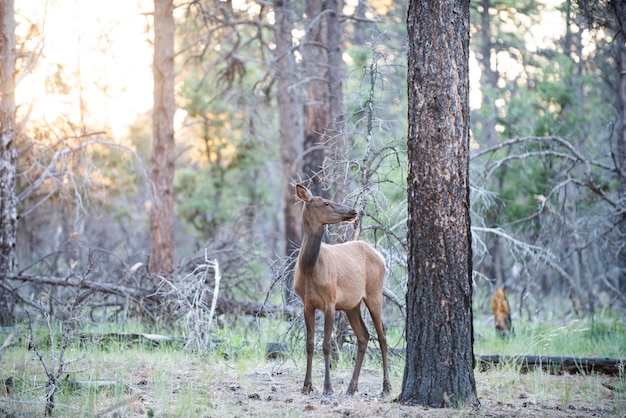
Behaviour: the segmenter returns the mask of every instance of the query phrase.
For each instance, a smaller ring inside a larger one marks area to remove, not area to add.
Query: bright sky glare
[[[54,120],[58,114],[70,115],[73,121],[80,120],[80,96],[78,87],[82,87],[82,96],[88,107],[84,121],[92,130],[109,124],[116,139],[126,135],[127,126],[134,121],[137,113],[148,111],[152,105],[152,48],[148,41],[151,36],[147,31],[148,15],[153,10],[153,2],[149,0],[117,0],[43,1],[17,0],[15,7],[17,13],[42,28],[43,42],[43,55],[39,58],[36,69],[18,84],[16,94],[17,103],[31,103],[33,107],[31,118],[44,118],[48,121]],[[71,91],[68,95],[47,91],[46,82],[60,69]],[[18,33],[27,30],[28,24],[18,16]]]
[[[52,121],[60,115],[68,115],[72,121],[81,121],[80,96],[89,107],[82,120],[91,130],[110,125],[113,137],[119,140],[127,135],[127,128],[135,119],[138,113],[149,111],[152,105],[152,54],[151,35],[148,30],[153,4],[153,0],[78,0],[74,1],[58,0],[17,0],[15,5],[19,21],[18,33],[25,33],[29,26],[25,20],[35,23],[41,28],[44,42],[43,52],[33,73],[21,81],[17,88],[16,95],[17,102],[33,105],[31,118]],[[543,17],[544,22],[529,34],[529,48],[542,47],[564,31],[564,23],[559,13],[555,10],[564,0],[543,0],[546,7]],[[481,98],[479,88],[480,71],[472,54],[470,58],[470,104],[472,108],[480,107]],[[46,80],[50,80],[61,67],[63,79],[68,85],[70,94],[46,91]],[[498,57],[498,68],[514,79],[516,72],[520,71],[519,64],[504,57]],[[233,5],[242,8],[242,0],[236,0]]]

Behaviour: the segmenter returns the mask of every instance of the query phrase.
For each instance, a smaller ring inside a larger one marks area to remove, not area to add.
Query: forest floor
[[[539,371],[521,375],[507,370],[476,372],[477,390],[481,406],[450,409],[441,409],[403,405],[393,401],[401,389],[402,376],[392,372],[393,393],[383,399],[380,395],[382,375],[378,368],[363,367],[358,393],[350,397],[344,393],[352,372],[348,369],[332,371],[335,395],[323,396],[320,389],[323,383],[322,366],[318,361],[314,375],[315,392],[307,395],[301,394],[304,365],[276,365],[269,362],[244,371],[235,363],[215,372],[219,375],[208,377],[191,365],[178,368],[171,377],[173,384],[170,393],[166,394],[150,381],[150,369],[136,368],[128,378],[130,396],[115,408],[100,416],[125,417],[152,416],[175,416],[238,417],[495,417],[626,417],[626,395],[622,392],[610,390],[607,385],[624,389],[623,381],[615,377],[584,375],[569,375],[555,376]],[[187,391],[192,391],[197,402],[191,401],[186,411],[168,412],[167,404],[180,404],[174,398],[184,398]],[[204,397],[197,399],[197,390],[201,386]],[[168,402],[162,396],[170,396]]]
[[[78,344],[68,347],[67,358],[74,358],[76,362],[66,364],[55,395],[54,417],[71,417],[84,416],[113,418],[158,417],[481,417],[626,417],[626,382],[623,371],[620,377],[597,374],[553,375],[539,369],[521,374],[519,366],[503,363],[485,371],[475,369],[475,378],[480,407],[430,408],[400,404],[393,400],[400,394],[405,358],[395,354],[390,357],[391,394],[381,398],[382,376],[380,360],[374,351],[368,351],[361,374],[358,391],[353,397],[344,394],[352,373],[353,362],[351,354],[345,352],[330,372],[335,395],[323,397],[323,357],[317,350],[313,365],[313,392],[307,395],[301,394],[306,360],[300,348],[277,359],[267,359],[261,343],[248,344],[233,338],[227,350],[203,354],[186,352],[177,346],[154,347],[143,344]],[[41,357],[35,355],[26,340],[21,340],[7,351],[0,361],[0,418],[44,416],[46,379],[42,364],[46,361],[48,370],[56,370],[58,366],[58,351],[43,348]],[[607,354],[623,358],[623,342],[618,342],[617,349],[606,349]]]

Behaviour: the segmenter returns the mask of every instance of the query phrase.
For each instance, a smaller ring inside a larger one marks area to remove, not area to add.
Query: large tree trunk
[[[294,92],[295,78],[295,58],[292,52],[293,6],[291,0],[274,0],[276,18],[275,40],[276,44],[277,96],[279,115],[279,135],[281,171],[282,206],[284,229],[285,253],[287,257],[293,256],[301,244],[302,236],[300,222],[300,206],[294,204],[294,182],[297,177],[298,169],[297,158],[299,150],[297,145],[302,141],[301,105],[298,95]],[[293,262],[287,270],[285,279],[284,288],[285,303],[292,306],[298,299],[293,290],[293,267],[296,261],[294,256]]]
[[[408,181],[408,280],[406,300],[407,311],[406,328],[407,352],[400,402],[437,407],[478,404],[473,370],[472,275],[468,166],[469,156],[469,2],[465,0],[449,0],[438,2],[411,0],[407,17],[408,39],[408,135],[407,141],[409,166]]]
[[[15,261],[17,234],[17,213],[16,178],[17,156],[15,145],[16,140],[15,107],[15,69],[16,53],[14,4],[13,0],[0,0],[0,43],[0,81],[1,85],[0,118],[0,273],[12,272],[15,266]],[[9,325],[13,319],[13,297],[4,284],[0,290],[0,326]]]
[[[328,57],[327,50],[327,18],[324,12],[327,3],[317,0],[306,0],[307,30],[301,48],[303,55],[303,69],[306,80],[306,94],[304,106],[304,136],[303,173],[306,180],[310,180],[310,189],[314,195],[329,197],[327,192],[322,186],[321,178],[325,156],[326,138],[325,134],[329,121]]]
[[[153,141],[151,155],[151,178],[154,190],[154,197],[150,215],[150,249],[149,268],[152,273],[167,274],[173,270],[173,228],[174,216],[173,212],[174,192],[173,181],[174,177],[175,151],[173,121],[175,109],[174,94],[174,38],[175,28],[173,16],[173,0],[154,0],[154,54],[153,67],[154,89],[153,126]]]

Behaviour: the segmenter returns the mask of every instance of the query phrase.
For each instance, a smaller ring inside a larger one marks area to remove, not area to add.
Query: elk
[[[382,292],[385,269],[385,261],[381,254],[370,245],[362,241],[351,241],[334,245],[322,243],[325,225],[356,221],[357,213],[353,208],[313,195],[304,185],[296,184],[296,196],[304,203],[302,211],[303,239],[296,266],[294,282],[294,290],[300,297],[303,303],[306,337],[307,366],[302,393],[307,394],[313,391],[312,380],[312,360],[314,351],[315,317],[316,309],[323,312],[324,324],[323,351],[325,367],[324,395],[331,395],[333,391],[330,379],[330,359],[332,334],[335,311],[344,311],[355,334],[358,348],[354,371],[347,390],[348,395],[353,395],[358,389],[358,381],[362,364],[369,339],[369,333],[361,315],[361,302],[363,301],[369,311],[377,332],[383,363],[383,394],[388,394],[391,389],[388,375],[386,335],[382,320],[383,298]]]

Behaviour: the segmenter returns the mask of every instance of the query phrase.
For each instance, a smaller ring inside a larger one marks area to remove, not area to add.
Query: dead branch
[[[227,313],[238,313],[247,315],[251,315],[259,317],[265,317],[271,315],[285,315],[291,317],[295,317],[300,313],[300,309],[294,307],[278,305],[272,305],[255,302],[250,302],[237,300],[230,298],[220,297],[217,302],[215,313],[217,315]]]
[[[619,202],[607,195],[605,191],[593,181],[591,167],[593,166],[610,173],[620,173],[617,165],[611,166],[595,160],[589,159],[570,142],[562,137],[556,136],[536,137],[530,136],[524,137],[513,138],[475,153],[471,156],[471,160],[474,160],[502,149],[525,143],[554,143],[561,147],[566,149],[566,152],[561,152],[550,149],[545,149],[508,155],[502,158],[496,160],[487,166],[485,177],[487,178],[492,176],[496,169],[513,160],[520,160],[538,157],[554,157],[569,161],[574,165],[581,164],[584,166],[584,180],[571,179],[571,183],[581,186],[585,186],[614,208],[620,208]]]
[[[5,280],[14,280],[24,282],[30,282],[39,284],[66,287],[83,288],[116,295],[138,299],[149,297],[153,293],[149,290],[140,289],[109,283],[100,283],[87,280],[80,280],[76,278],[68,277],[61,278],[61,277],[44,276],[21,274],[13,275],[0,273],[0,279]]]
[[[77,135],[71,139],[94,138],[79,143],[73,147],[66,144],[64,139],[61,140],[63,147],[54,152],[47,163],[33,165],[29,170],[37,169],[41,171],[33,181],[28,182],[28,186],[17,196],[18,202],[23,202],[41,189],[44,184],[56,179],[56,184],[40,199],[36,202],[27,210],[20,214],[21,217],[25,217],[59,191],[61,187],[60,184],[70,179],[69,187],[73,188],[77,203],[82,210],[83,207],[82,196],[78,188],[78,182],[75,175],[67,167],[70,156],[83,152],[91,146],[98,145],[113,149],[117,149],[132,155],[136,161],[141,161],[141,157],[133,150],[121,144],[114,142],[105,140],[99,137],[103,132],[96,132],[85,134]],[[142,168],[142,176],[147,178],[147,173]],[[140,163],[139,167],[144,167]]]
[[[82,281],[74,278],[65,278],[46,276],[28,275],[24,274],[12,275],[0,273],[0,280],[13,280],[48,285],[88,289],[100,292],[132,298],[136,301],[146,298],[152,297],[155,293],[150,289],[141,289],[109,283],[100,283],[86,280]],[[262,317],[270,315],[286,315],[292,317],[297,315],[298,310],[293,308],[280,305],[273,305],[254,302],[243,301],[225,297],[220,297],[217,302],[215,309],[215,315],[230,313],[237,313]]]
[[[13,337],[14,334],[12,332],[7,338],[0,348],[0,360],[1,360],[3,355],[6,350],[10,345],[12,341]]]
[[[205,352],[209,349],[213,320],[219,295],[219,286],[221,275],[218,260],[209,260],[207,248],[205,250],[205,258],[204,263],[197,266],[193,272],[176,281],[162,278],[160,287],[157,293],[174,306],[174,310],[181,313],[186,322],[186,327],[189,331],[185,348],[193,347],[200,352]],[[209,286],[209,273],[213,270],[214,288],[212,292]],[[207,303],[209,293],[213,295],[210,307]],[[166,284],[169,290],[163,289]]]
[[[403,299],[399,296],[394,293],[389,287],[385,286],[383,288],[383,295],[392,302],[403,312],[404,312],[405,307],[405,303]]]

